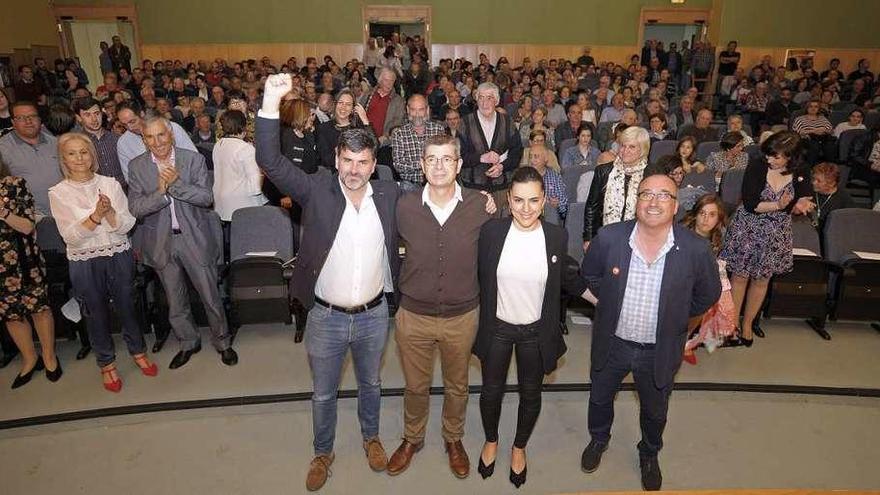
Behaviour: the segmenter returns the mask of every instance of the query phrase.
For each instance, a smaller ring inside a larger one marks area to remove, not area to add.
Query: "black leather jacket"
[[[613,167],[613,161],[596,166],[585,208],[584,216],[583,241],[589,241],[596,235],[603,224],[604,202],[605,193],[608,180],[610,173]],[[656,174],[663,174],[664,172],[659,166],[649,164],[646,168],[643,177]],[[625,192],[628,192],[630,187],[638,187],[638,184],[630,184],[627,177],[625,184]]]

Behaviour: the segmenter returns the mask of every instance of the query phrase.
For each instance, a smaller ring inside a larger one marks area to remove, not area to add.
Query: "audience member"
[[[364,106],[357,102],[353,94],[347,90],[342,90],[337,96],[337,100],[334,106],[333,120],[325,123],[319,123],[316,128],[316,141],[320,165],[331,170],[336,170],[336,150],[339,134],[345,130],[355,128],[365,128],[372,131],[372,127]],[[284,103],[282,107],[282,114],[285,109],[289,103]]]
[[[21,367],[12,384],[13,389],[23,386],[32,379],[34,372],[45,370],[47,378],[54,383],[64,373],[55,352],[55,333],[54,320],[49,306],[46,268],[35,239],[36,214],[33,197],[29,191],[24,178],[11,175],[4,162],[0,159],[0,195],[4,200],[0,212],[0,252],[2,252],[3,282],[0,286],[0,316],[22,357]],[[34,329],[39,337],[42,354],[37,356],[33,339]]]
[[[847,120],[838,124],[834,129],[833,134],[834,137],[839,139],[844,132],[851,130],[865,130],[866,128],[863,122],[864,120],[864,111],[860,109],[855,109],[850,112]],[[847,157],[839,157],[844,159]]]
[[[33,213],[34,221],[38,221],[49,214],[48,190],[62,179],[58,158],[57,139],[48,132],[41,129],[41,120],[35,104],[27,101],[20,100],[12,105],[11,112],[13,123],[13,131],[0,138],[0,159],[8,168],[9,175],[21,178],[26,182],[29,193],[33,198],[35,209]]]
[[[679,139],[689,136],[694,138],[697,144],[705,142],[713,142],[719,140],[719,130],[711,126],[713,116],[711,110],[705,108],[698,111],[696,118],[694,123],[685,125],[679,128],[678,135]]]
[[[134,281],[135,265],[128,233],[134,226],[135,219],[128,210],[128,201],[121,185],[115,178],[97,174],[99,167],[98,153],[91,137],[80,133],[67,133],[58,139],[61,170],[66,178],[48,190],[51,211],[60,233],[66,244],[71,285],[85,319],[90,343],[95,353],[105,389],[112,392],[121,392],[122,382],[117,371],[115,349],[111,333],[111,305],[121,324],[123,337],[129,353],[145,376],[156,376],[159,368],[147,358],[143,332],[135,306]]]
[[[217,245],[214,225],[219,221],[211,209],[213,198],[204,158],[199,152],[177,146],[173,124],[165,119],[154,117],[136,125],[143,135],[143,142],[148,150],[132,160],[128,177],[130,212],[142,223],[143,231],[140,247],[144,263],[157,271],[168,300],[168,316],[173,331],[180,344],[180,351],[172,358],[169,368],[176,369],[186,364],[192,356],[201,350],[201,337],[191,318],[190,301],[184,271],[197,292],[206,312],[215,349],[220,353],[222,362],[229,366],[236,364],[239,358],[230,345],[229,330],[218,287],[216,264],[222,257],[222,246]]]
[[[471,114],[464,116],[462,120],[461,144],[463,164],[463,169],[460,175],[463,187],[492,192],[497,206],[503,209],[506,205],[507,194],[510,178],[520,161],[522,154],[522,142],[510,117],[497,111],[496,107],[500,100],[498,87],[493,83],[480,83],[476,91],[478,110]]]
[[[840,176],[840,169],[835,163],[823,162],[813,167],[811,183],[813,187],[815,208],[810,214],[813,225],[817,228],[820,235],[824,237],[824,225],[832,211],[843,208],[852,208],[856,206],[854,202],[847,191],[839,188]]]
[[[424,183],[425,179],[421,163],[425,144],[431,137],[445,134],[443,126],[437,122],[430,120],[426,97],[417,93],[409,97],[407,103],[407,121],[402,125],[391,132],[392,164],[400,176],[398,183],[403,191],[417,191],[421,189]]]
[[[101,107],[97,100],[90,98],[74,100],[73,109],[76,115],[76,120],[79,126],[90,139],[96,149],[97,171],[100,175],[116,179],[125,193],[128,187],[119,162],[119,156],[117,152],[118,136],[103,126],[103,115]]]
[[[546,201],[548,205],[557,210],[560,219],[564,219],[567,213],[568,207],[568,202],[566,189],[561,177],[558,172],[548,167],[549,156],[554,153],[544,145],[535,143],[534,147],[530,147],[529,152],[529,166],[537,170],[543,178],[544,188]]]
[[[769,137],[761,146],[766,159],[752,161],[746,170],[742,190],[742,203],[736,210],[724,241],[724,245],[719,257],[724,260],[733,276],[731,281],[736,315],[743,313],[738,342],[748,347],[753,344],[752,334],[762,337],[763,333],[756,319],[766,296],[769,280],[772,276],[789,272],[793,267],[791,215],[806,215],[815,209],[812,187],[805,172],[800,169],[799,156],[801,143],[797,134],[790,131],[782,131]]]
[[[126,131],[117,141],[117,151],[121,169],[126,181],[130,183],[129,165],[134,159],[146,153],[147,149],[143,135],[143,127],[145,114],[135,102],[127,102],[117,106],[117,116],[120,122],[125,125]],[[173,122],[169,122],[172,130],[175,146],[189,151],[198,152],[193,142],[181,126]]]
[[[254,146],[244,140],[246,129],[246,116],[238,110],[229,110],[221,116],[220,121],[225,137],[221,138],[213,148],[212,157],[214,165],[213,200],[213,207],[227,230],[235,211],[241,208],[264,205],[269,201],[262,193],[263,176],[256,162]]]

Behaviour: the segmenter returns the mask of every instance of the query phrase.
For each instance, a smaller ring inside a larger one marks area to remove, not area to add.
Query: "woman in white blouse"
[[[239,208],[265,205],[268,201],[262,192],[263,176],[256,162],[254,146],[244,140],[247,123],[245,115],[239,111],[227,111],[221,116],[220,121],[225,137],[219,140],[213,148],[214,176],[213,194],[214,198],[214,208],[223,222],[231,222],[233,214]]]
[[[129,352],[145,376],[156,376],[158,367],[147,358],[144,337],[136,315],[133,296],[134,259],[127,234],[135,224],[135,219],[129,211],[127,198],[118,182],[113,178],[95,174],[98,168],[97,152],[89,137],[79,133],[68,133],[59,137],[58,144],[62,172],[66,178],[49,189],[50,208],[60,233],[66,243],[70,277],[75,295],[85,318],[90,341],[103,377],[104,388],[112,392],[119,392],[123,385],[117,372],[115,351],[110,329],[110,298],[123,327],[123,337]]]

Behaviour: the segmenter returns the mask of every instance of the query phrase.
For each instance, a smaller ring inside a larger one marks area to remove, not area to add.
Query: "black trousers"
[[[512,354],[516,353],[517,376],[520,400],[518,410],[517,427],[514,446],[521,449],[525,448],[535,425],[541,409],[541,394],[543,382],[543,365],[539,348],[537,325],[514,325],[498,320],[491,346],[485,360],[481,363],[483,384],[480,399],[480,412],[487,442],[498,442],[498,427],[507,376]]]
[[[614,399],[624,378],[632,371],[640,404],[640,422],[642,437],[638,445],[639,454],[655,457],[662,447],[662,436],[666,424],[669,399],[672,389],[672,383],[662,388],[656,388],[654,377],[655,348],[653,344],[640,344],[624,340],[613,335],[607,364],[600,370],[591,369],[591,379],[592,385],[589,399],[588,418],[588,427],[592,440],[601,443],[607,443],[610,439],[610,434],[614,416]]]

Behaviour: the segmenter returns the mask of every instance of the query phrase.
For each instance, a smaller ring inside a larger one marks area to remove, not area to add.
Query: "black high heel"
[[[35,371],[40,371],[44,369],[44,365],[41,355],[37,360],[33,368],[24,375],[18,374],[15,379],[11,387],[12,389],[16,389],[28,383],[31,379]]]
[[[520,473],[515,473],[511,466],[509,477],[510,481],[517,489],[526,482],[527,472],[527,467],[526,465]]]
[[[755,336],[761,338],[765,338],[765,334],[760,325],[757,319],[753,321],[752,326],[752,331],[754,335]]]
[[[56,382],[62,377],[63,371],[59,358],[58,360],[56,356],[56,369],[50,371],[47,367],[45,370],[45,374],[48,380],[52,382]]]
[[[482,478],[486,479],[492,476],[494,472],[496,461],[494,460],[488,465],[485,464],[481,456],[480,455],[478,466],[478,471]]]

